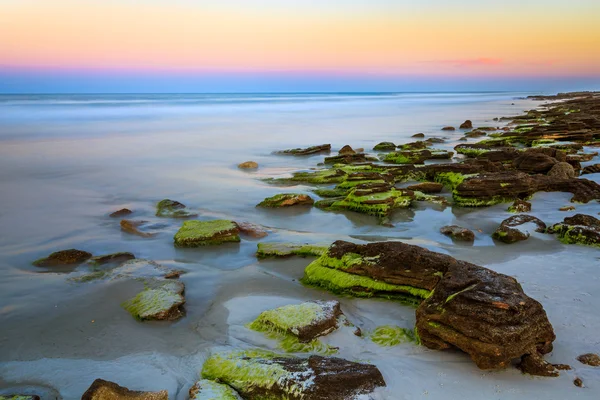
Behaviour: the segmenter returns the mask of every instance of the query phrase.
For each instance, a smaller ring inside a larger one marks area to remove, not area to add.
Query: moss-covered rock
[[[9,395],[0,395],[0,400],[40,400],[40,397],[36,395],[25,395],[11,394]]]
[[[373,150],[378,151],[393,151],[396,149],[396,145],[394,143],[390,142],[381,142],[379,143],[373,147]]]
[[[439,193],[442,191],[443,187],[444,186],[440,183],[432,182],[423,182],[419,183],[407,186],[407,189],[415,191],[417,191],[428,194],[431,193]]]
[[[532,231],[545,233],[546,229],[546,224],[539,219],[533,216],[523,214],[519,214],[508,218],[504,220],[492,235],[493,238],[508,244],[528,239]]]
[[[332,357],[311,356],[307,359],[287,356],[280,356],[274,353],[257,350],[247,350],[213,354],[205,363],[202,370],[202,377],[225,383],[234,388],[244,399],[251,400],[278,399],[298,400],[311,399],[346,400],[369,394],[377,387],[386,385],[382,376],[376,366],[352,362]]]
[[[454,240],[469,242],[473,242],[475,239],[475,235],[472,230],[455,225],[448,225],[450,226],[445,226],[440,229],[440,232],[445,235],[450,236]]]
[[[413,330],[396,326],[386,325],[377,327],[374,331],[369,334],[369,339],[380,346],[387,347],[395,346],[402,343],[415,342],[416,340]]]
[[[185,218],[198,215],[197,213],[190,210],[183,204],[179,202],[168,199],[164,199],[159,202],[157,206],[156,216],[160,217],[181,218]]]
[[[243,400],[235,390],[228,385],[205,379],[201,379],[192,386],[189,391],[189,400]]]
[[[80,250],[74,249],[69,249],[52,253],[48,256],[37,260],[32,263],[34,266],[41,267],[49,267],[72,266],[76,266],[81,264],[85,262],[91,258],[92,254],[88,252]]]
[[[562,223],[555,224],[548,229],[548,233],[553,233],[557,234],[560,241],[566,244],[576,244],[600,247],[600,220],[589,215],[581,214],[577,214],[571,217],[566,217]]]
[[[257,243],[257,252],[256,254],[258,258],[279,257],[288,257],[294,255],[305,257],[308,256],[320,256],[327,251],[328,245],[305,244],[285,243]]]
[[[433,156],[430,150],[404,150],[406,151],[393,152],[383,155],[382,161],[390,163],[401,164],[422,164]]]
[[[519,213],[530,212],[532,207],[531,203],[528,202],[520,199],[518,199],[514,201],[514,202],[508,209],[509,212],[515,213]]]
[[[294,155],[298,156],[316,154],[325,152],[326,153],[331,152],[331,144],[323,144],[321,145],[312,146],[305,148],[298,148],[285,150],[276,152],[276,154],[290,155]]]
[[[257,207],[276,208],[286,207],[300,205],[310,205],[314,204],[314,200],[309,196],[305,194],[283,193],[267,198],[257,205]]]
[[[95,256],[90,259],[89,262],[94,265],[119,264],[131,260],[135,259],[135,254],[128,252],[116,252],[118,253],[106,254],[108,255]]]
[[[216,245],[228,242],[239,242],[239,228],[233,221],[225,220],[211,220],[207,221],[191,220],[184,223],[174,237],[174,243],[176,247],[197,247],[207,245]]]
[[[114,400],[118,399],[127,400],[169,400],[168,392],[165,390],[158,392],[151,392],[133,391],[118,385],[115,383],[101,379],[96,379],[83,395],[80,400]]]
[[[364,163],[374,161],[378,161],[378,158],[362,153],[354,153],[350,154],[341,154],[334,156],[324,158],[324,164],[345,164]]]
[[[147,283],[148,287],[131,299],[124,302],[122,305],[131,315],[140,320],[174,320],[180,318],[183,314],[182,307],[185,302],[183,295],[184,289],[184,283],[177,281],[168,280],[164,281],[151,281]]]

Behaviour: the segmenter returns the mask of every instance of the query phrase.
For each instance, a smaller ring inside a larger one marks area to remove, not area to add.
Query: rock
[[[227,385],[210,380],[201,379],[192,386],[189,391],[189,400],[243,400],[234,389]]]
[[[310,342],[320,336],[325,336],[338,328],[338,319],[342,314],[339,301],[311,301],[300,304],[289,305],[262,312],[249,326],[250,329],[261,332],[272,332],[274,331],[287,336],[291,335],[297,338],[299,342],[304,343]]]
[[[374,146],[373,150],[378,151],[393,151],[396,149],[396,145],[394,143],[390,142],[381,142]]]
[[[49,267],[72,266],[76,266],[81,264],[88,260],[92,257],[92,254],[88,252],[75,249],[69,249],[52,253],[48,256],[37,260],[32,263],[34,266],[41,267]]]
[[[256,256],[259,258],[278,257],[288,257],[294,255],[305,257],[308,256],[315,256],[319,257],[327,251],[328,246],[323,246],[311,244],[276,243],[258,243]]]
[[[577,357],[577,360],[584,364],[595,367],[599,367],[600,365],[600,358],[597,354],[591,353],[587,353],[581,355]]]
[[[132,211],[126,208],[124,208],[110,214],[109,217],[115,218],[119,218],[130,214],[132,213]]]
[[[559,371],[555,367],[555,366],[547,362],[537,353],[529,354],[522,357],[521,361],[517,367],[523,372],[531,375],[553,377],[559,376]]]
[[[257,205],[257,207],[277,208],[301,205],[310,205],[314,204],[314,200],[309,196],[304,194],[287,193],[283,193],[267,198]]]
[[[548,233],[553,233],[557,234],[560,241],[566,244],[576,244],[600,247],[600,220],[591,216],[583,214],[577,214],[571,217],[566,217],[562,223],[555,224],[548,229]]]
[[[349,155],[356,154],[356,151],[352,149],[352,147],[348,145],[344,145],[339,151],[338,154],[341,155]]]
[[[309,399],[348,400],[366,396],[377,387],[386,386],[380,371],[374,365],[355,363],[338,358],[313,355],[307,358],[302,358],[287,356],[283,357],[273,353],[259,350],[247,350],[214,354],[205,362],[201,373],[203,378],[215,380],[225,383],[232,387],[246,400],[258,400],[267,398],[296,400]]]
[[[183,204],[177,201],[167,199],[163,199],[157,205],[156,216],[160,217],[183,218],[189,217],[198,215],[196,213],[191,211]]]
[[[473,130],[473,131],[468,132],[463,135],[467,138],[475,138],[485,136],[487,135],[487,133],[482,131],[477,130]]]
[[[227,220],[211,220],[207,221],[191,220],[183,223],[182,227],[177,232],[174,237],[174,243],[176,247],[195,247],[207,245],[216,245],[228,242],[240,242],[239,234],[239,230],[237,226],[234,222]]]
[[[588,153],[572,154],[568,154],[567,157],[567,161],[571,162],[572,161],[581,162],[585,162],[590,161],[595,158],[598,154],[597,152],[593,153]]]
[[[183,316],[182,307],[185,302],[183,295],[184,289],[184,284],[179,281],[170,280],[162,281],[147,281],[145,289],[133,298],[123,303],[122,307],[128,311],[133,316],[141,321],[148,320],[175,320]]]
[[[407,189],[415,191],[419,191],[423,193],[439,193],[443,190],[443,185],[439,183],[433,182],[422,182],[420,183],[415,184],[408,186],[407,185]]]
[[[445,140],[441,138],[432,137],[427,139],[426,142],[431,144],[438,143],[445,143]]]
[[[431,144],[425,141],[415,141],[417,142],[412,142],[404,144],[398,146],[399,149],[407,151],[412,150],[421,150],[425,149],[430,146],[431,146]]]
[[[469,354],[478,367],[482,369],[496,369],[508,367],[513,359],[528,355],[545,354],[551,351],[555,335],[552,327],[541,304],[526,295],[517,281],[513,278],[470,263],[455,260],[448,267],[430,296],[423,301],[416,311],[416,328],[422,344],[428,348],[441,350],[455,347]]]
[[[475,239],[475,234],[471,230],[455,225],[451,225],[449,226],[445,226],[440,229],[441,233],[450,237],[455,240],[473,242]]]
[[[130,260],[135,259],[135,255],[129,252],[117,252],[119,253],[114,253],[106,255],[92,257],[89,261],[93,264],[97,265],[114,264],[120,264]]]
[[[542,153],[532,152],[526,152],[513,161],[513,167],[521,171],[529,173],[546,173],[550,171],[557,162],[557,160],[553,158]]]
[[[380,346],[388,347],[395,346],[402,343],[412,342],[416,341],[415,336],[413,331],[409,329],[396,326],[384,325],[386,326],[379,326],[368,336],[372,341]]]
[[[235,222],[240,232],[241,233],[249,236],[253,238],[262,238],[268,236],[268,233],[261,226],[247,222]]]
[[[165,390],[158,392],[152,392],[132,391],[115,383],[101,379],[96,379],[83,395],[81,400],[150,400],[168,400],[168,392]]]
[[[407,151],[391,152],[385,155],[382,160],[389,163],[402,164],[422,164],[431,157],[432,153],[428,150],[409,150]]]
[[[559,211],[564,211],[562,212],[568,211],[572,211],[576,209],[576,207],[574,206],[568,205],[570,206],[564,206],[559,208]]]
[[[245,161],[247,162],[240,163],[238,166],[238,168],[243,169],[257,169],[259,164],[253,161]]]
[[[276,152],[276,154],[293,155],[301,156],[302,155],[308,155],[331,151],[331,144],[323,144],[321,145],[313,146],[305,148],[301,148],[291,149]]]
[[[424,133],[418,133],[411,136],[413,138],[423,138],[425,137]]]
[[[457,129],[454,127],[450,126],[446,126],[444,127],[440,130],[447,131],[454,131]]]
[[[508,218],[501,223],[492,236],[493,238],[509,244],[528,239],[530,235],[530,231],[545,232],[546,228],[546,224],[537,218],[529,215],[520,214]]]
[[[584,167],[581,173],[581,175],[587,174],[600,173],[600,164],[593,164],[595,165],[591,165]]]
[[[468,120],[467,120],[460,125],[460,129],[471,129],[473,128],[472,121]]]
[[[508,211],[514,213],[521,213],[530,212],[532,207],[531,203],[528,202],[520,199],[516,199],[513,204],[513,205],[508,208]]]
[[[365,163],[371,161],[379,161],[376,157],[369,156],[363,153],[358,153],[354,154],[349,154],[333,156],[324,158],[324,164],[346,164],[361,163]]]
[[[548,171],[547,175],[554,178],[559,179],[568,179],[575,178],[576,176],[574,168],[570,164],[566,162],[558,162]]]
[[[127,220],[123,219],[120,223],[121,230],[124,232],[135,235],[143,237],[148,238],[155,236],[154,233],[145,232],[141,231],[138,227],[146,223],[146,221],[139,221]]]
[[[42,399],[39,396],[35,395],[12,394],[6,395],[1,395],[0,393],[0,400],[38,400]]]
[[[576,377],[573,382],[575,386],[579,387],[583,387],[583,381],[578,377]]]
[[[364,152],[364,148],[358,148],[354,149],[356,153],[362,153]]]

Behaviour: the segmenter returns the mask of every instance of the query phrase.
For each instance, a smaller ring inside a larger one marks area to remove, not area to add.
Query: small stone
[[[109,217],[115,218],[119,218],[132,213],[132,211],[126,208],[124,208],[110,214]]]
[[[338,154],[341,155],[347,155],[356,154],[356,151],[352,149],[352,147],[348,145],[345,145],[340,149]]]
[[[362,337],[362,330],[358,327],[357,326],[353,333],[354,335],[358,337]]]
[[[519,213],[530,212],[532,204],[528,202],[523,200],[518,199],[514,201],[513,205],[508,208],[508,212]]]
[[[149,320],[166,320],[170,321],[175,320],[183,316],[182,306],[186,302],[183,293],[185,288],[183,282],[172,280],[157,280],[145,282],[147,287],[133,298],[123,303],[121,306],[137,319],[142,321]]]
[[[537,232],[545,232],[546,226],[544,222],[533,216],[523,214],[519,214],[506,219],[501,224],[493,234],[492,237],[505,243],[509,244],[528,239],[530,235],[529,230],[534,230]],[[526,226],[527,224],[534,225],[529,228]]]
[[[454,131],[457,129],[454,127],[450,126],[446,126],[444,127],[440,130],[447,131]]]
[[[564,206],[559,208],[559,211],[572,211],[576,209],[576,207],[571,205],[567,206]]]
[[[440,232],[445,235],[449,236],[453,239],[463,241],[467,241],[471,242],[475,240],[474,232],[466,228],[461,227],[456,225],[451,225],[449,226],[445,226],[440,229]]]
[[[460,125],[460,129],[472,129],[473,127],[472,122],[471,120],[467,120]]]
[[[573,382],[575,386],[579,387],[583,387],[583,382],[581,378],[577,377],[576,377]]]
[[[88,252],[75,249],[71,249],[67,250],[64,250],[52,253],[47,257],[39,259],[33,262],[34,266],[41,267],[75,266],[81,264],[91,258],[92,254]]]
[[[600,366],[600,356],[596,354],[592,353],[587,353],[579,356],[577,358],[578,361],[584,364],[596,367]]]
[[[143,232],[137,227],[146,223],[146,221],[141,221],[127,220],[123,219],[120,223],[121,230],[124,232],[142,237],[149,238],[154,236],[154,233]]]
[[[238,166],[238,168],[243,169],[257,169],[259,164],[253,161],[245,161],[247,162],[240,163]]]
[[[152,392],[132,391],[115,383],[101,379],[96,379],[80,399],[83,400],[168,400],[168,393],[165,389],[159,392]]]
[[[424,133],[418,133],[411,136],[413,138],[423,138],[425,137]]]

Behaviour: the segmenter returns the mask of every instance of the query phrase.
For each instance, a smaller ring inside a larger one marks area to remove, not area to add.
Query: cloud
[[[430,61],[430,63],[442,64],[457,67],[468,67],[491,66],[496,66],[504,64],[504,60],[497,58],[490,58],[482,57],[480,58],[463,59],[447,60],[440,60]]]

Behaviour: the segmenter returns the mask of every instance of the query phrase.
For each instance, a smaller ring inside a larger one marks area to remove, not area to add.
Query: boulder
[[[256,256],[259,258],[278,257],[288,257],[294,255],[305,257],[308,256],[315,256],[319,257],[327,251],[328,246],[323,246],[311,244],[280,243],[279,243],[258,243]]]
[[[472,129],[473,127],[472,122],[471,120],[467,120],[461,124],[459,128],[462,129]]]
[[[52,253],[48,256],[37,260],[32,263],[34,266],[41,267],[51,267],[72,266],[76,266],[81,264],[85,262],[91,258],[92,254],[88,252],[80,250],[74,249],[69,249]]]
[[[461,227],[456,225],[448,225],[450,226],[445,226],[440,229],[440,232],[445,235],[450,236],[452,239],[462,241],[472,242],[475,240],[475,236],[474,232],[466,228]]]
[[[238,166],[238,168],[243,169],[257,169],[259,164],[253,161],[245,161],[247,162],[240,163]]]
[[[493,238],[509,244],[528,239],[530,235],[530,231],[542,232],[542,233],[546,231],[546,224],[539,219],[533,216],[523,214],[519,214],[508,218],[502,222],[493,234]]]
[[[207,221],[191,220],[185,222],[174,236],[174,243],[176,247],[195,247],[207,245],[216,245],[229,242],[240,242],[239,234],[239,230],[237,226],[233,221],[225,220],[211,220]]]
[[[156,216],[160,217],[183,218],[190,217],[198,214],[190,210],[183,204],[179,202],[168,199],[164,199],[159,202],[157,206]]]
[[[101,379],[96,379],[83,395],[80,400],[160,400],[169,400],[168,393],[166,390],[158,392],[152,392],[132,391],[115,383]]]
[[[512,205],[508,208],[508,211],[514,213],[521,213],[530,212],[532,207],[531,203],[528,202],[520,199],[516,199]]]
[[[571,217],[566,217],[562,223],[555,224],[548,229],[548,233],[553,233],[557,234],[560,241],[566,244],[576,244],[600,247],[600,220],[592,216],[583,214],[577,214]]]
[[[351,146],[347,145],[345,145],[339,150],[338,154],[341,155],[350,155],[358,153],[354,150],[353,150]]]
[[[189,391],[189,400],[243,400],[235,390],[228,385],[205,379],[201,379],[192,386]]]
[[[419,183],[407,186],[407,190],[419,191],[423,193],[439,193],[443,190],[443,185],[439,183],[433,182],[422,182],[420,183]]]
[[[530,152],[526,151],[518,157],[513,161],[513,167],[518,170],[529,173],[548,173],[557,162],[557,160],[552,157],[546,155],[542,153],[534,152]]]
[[[398,146],[399,149],[407,151],[410,150],[420,150],[425,149],[430,146],[432,145],[426,141],[415,141],[417,142],[412,142],[404,144]]]
[[[568,179],[575,178],[576,176],[574,168],[570,164],[566,162],[558,162],[548,171],[547,176],[552,177],[558,179]]]
[[[109,217],[115,218],[119,218],[130,214],[132,213],[132,211],[126,208],[124,208],[110,214]]]
[[[324,400],[349,400],[368,396],[377,387],[385,386],[385,382],[379,370],[374,365],[357,363],[338,358],[313,355],[307,358],[284,356],[259,350],[247,350],[213,354],[204,364],[201,375],[206,379],[217,380],[231,386],[246,400],[259,400],[267,398],[297,400],[307,399]]]
[[[379,143],[373,147],[373,150],[378,151],[393,151],[396,149],[396,145],[394,143],[390,142],[381,142]]]
[[[122,231],[130,234],[135,235],[142,237],[149,238],[156,235],[153,233],[141,231],[138,227],[146,223],[146,221],[142,221],[126,220],[124,219],[120,221],[120,227]]]
[[[276,152],[276,154],[293,155],[299,156],[306,155],[316,154],[318,153],[327,152],[327,153],[331,151],[331,144],[321,144],[323,145],[318,145],[305,148],[298,148],[285,150]]]
[[[302,205],[310,205],[314,204],[314,200],[309,196],[305,194],[283,193],[267,198],[257,205],[257,207],[277,208],[293,206]]]
[[[592,353],[588,353],[578,356],[577,359],[578,361],[584,364],[595,367],[599,367],[600,365],[600,356],[596,354]]]

